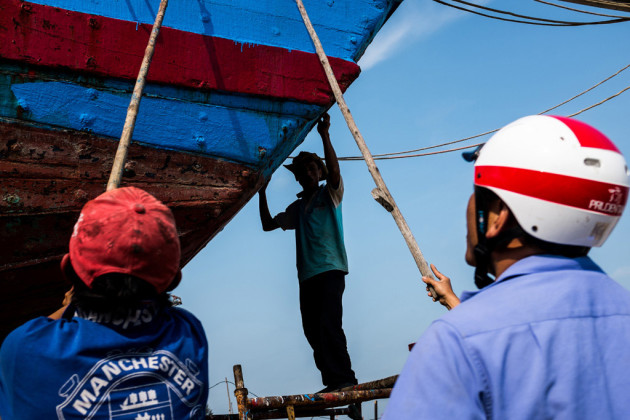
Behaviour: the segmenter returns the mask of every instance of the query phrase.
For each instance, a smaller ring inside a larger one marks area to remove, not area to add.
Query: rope
[[[454,144],[481,137],[498,131],[498,128],[486,132],[463,138],[435,145],[404,151],[379,154],[373,154],[374,160],[384,160],[388,159],[425,156],[461,150],[477,146],[479,144],[462,148],[451,149],[436,153],[414,154],[408,154]],[[613,74],[600,81],[594,85],[572,97],[552,107],[538,113],[538,115],[542,115],[563,105],[581,96],[620,74],[622,72],[630,68],[630,63]],[[602,104],[618,96],[630,88],[630,86],[617,93],[599,102],[568,116],[573,117]],[[358,156],[338,157],[339,161],[350,161],[361,160],[362,158]]]
[[[476,147],[484,143],[480,143],[472,145],[435,152],[416,154],[392,156],[382,156],[373,158],[376,160],[384,160],[417,157],[433,155],[457,151]],[[567,116],[568,117],[573,117],[598,106],[618,96],[625,91],[630,90],[630,85],[615,94],[595,104]],[[357,157],[340,157],[339,160],[348,161],[352,161],[357,160]],[[471,138],[478,137],[498,131],[499,128],[485,133],[470,137]],[[439,145],[431,146],[430,148],[438,147]],[[455,142],[445,143],[446,144],[451,144]]]
[[[586,11],[569,7],[553,3],[542,0],[533,0],[540,3],[545,4],[559,8],[560,8],[573,11],[580,13],[599,16],[617,18],[624,18],[623,16],[604,14],[594,12]]]
[[[536,21],[552,23],[556,23],[564,25],[582,24],[582,22],[572,22],[541,18],[533,17],[525,15],[517,14],[512,12],[504,11],[469,2],[462,0],[450,0],[452,1],[474,7],[493,12],[507,15]]]
[[[433,152],[428,153],[404,155],[375,157],[374,160],[384,160],[417,157],[433,155],[457,151],[476,147],[485,143],[478,143],[473,145]],[[630,85],[615,94],[595,104],[567,116],[568,117],[573,117],[598,106],[618,96],[625,91],[630,90]],[[358,160],[356,157],[340,157],[339,160],[350,161]],[[471,137],[472,138],[492,133],[497,131],[500,129],[496,129],[491,131]],[[440,146],[431,146],[431,148]],[[446,144],[452,144],[452,142]]]
[[[572,117],[582,113],[586,111],[601,105],[606,102],[618,96],[622,93],[630,89],[630,85],[615,94],[599,102],[581,110],[575,113],[568,115],[568,117]]]
[[[585,22],[580,22],[558,21],[547,19],[526,16],[504,11],[466,2],[462,0],[451,0],[453,1],[482,9],[513,16],[533,20],[533,21],[518,20],[489,15],[452,4],[447,3],[441,0],[432,0],[443,5],[478,15],[503,21],[535,25],[544,26],[579,26],[592,25],[607,24],[623,22],[630,20],[630,18],[622,18],[603,21]]]
[[[590,91],[607,81],[611,79],[619,74],[623,71],[629,68],[630,68],[630,64],[624,67],[618,71],[614,74],[608,77],[589,88],[569,99],[557,105],[539,113],[540,114],[544,114],[565,104]]]

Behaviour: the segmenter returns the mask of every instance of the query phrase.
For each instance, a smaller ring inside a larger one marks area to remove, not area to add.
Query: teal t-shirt
[[[342,213],[341,199],[343,194],[343,184],[341,180],[339,187],[335,190],[324,183],[308,201],[300,198],[291,204],[284,212],[277,215],[275,220],[283,230],[296,229],[296,258],[299,282],[301,282],[327,271],[338,270],[348,274],[348,266],[343,234]]]

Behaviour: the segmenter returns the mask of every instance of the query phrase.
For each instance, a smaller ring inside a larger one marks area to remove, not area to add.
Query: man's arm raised
[[[331,143],[329,133],[330,121],[330,117],[328,113],[325,113],[320,119],[318,123],[317,129],[322,139],[324,151],[325,162],[328,172],[327,182],[335,189],[339,188],[340,180],[341,178],[339,164],[335,151]]]
[[[271,216],[268,205],[266,195],[266,189],[270,180],[270,179],[264,183],[259,192],[259,209],[262,226],[264,231],[271,231],[276,229],[280,227],[278,224]]]

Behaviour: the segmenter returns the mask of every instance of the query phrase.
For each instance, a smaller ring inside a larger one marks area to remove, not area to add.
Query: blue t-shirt
[[[274,219],[283,230],[296,229],[296,263],[300,282],[311,278],[326,271],[338,270],[348,274],[348,262],[344,242],[342,218],[342,207],[343,183],[341,179],[338,189],[334,189],[327,184],[321,185],[308,201],[301,197],[291,204],[284,212],[277,215]]]
[[[610,278],[587,257],[573,259],[546,255],[528,257],[512,265],[491,285],[477,292],[464,294],[460,305],[433,323],[422,336],[414,347],[392,393],[384,418],[388,420],[423,419],[630,419],[630,292]]]
[[[41,317],[29,321],[8,335],[0,350],[0,416],[3,420],[56,419],[171,420],[204,418],[208,392],[208,349],[206,337],[200,322],[189,312],[176,308],[168,308],[157,312],[148,307],[124,319],[108,319],[91,314],[58,320]]]

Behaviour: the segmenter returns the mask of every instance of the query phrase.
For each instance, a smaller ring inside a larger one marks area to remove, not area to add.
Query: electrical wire
[[[221,381],[209,387],[208,390],[210,390],[217,386],[221,384],[225,384],[225,383],[224,379],[223,381]]]
[[[525,15],[518,14],[511,12],[501,10],[488,7],[474,3],[471,3],[464,0],[451,0],[451,1],[467,5],[468,6],[475,7],[484,10],[516,17],[521,18],[537,21],[551,23],[556,23],[566,25],[570,25],[581,24],[584,22],[573,22],[557,20],[541,18],[533,17]],[[625,17],[621,19],[626,19]]]
[[[517,17],[521,17],[525,19],[529,19],[531,21],[506,18],[490,15],[472,10],[453,4],[447,3],[441,0],[432,0],[443,5],[478,15],[503,21],[535,25],[544,26],[579,26],[594,25],[618,23],[630,20],[630,18],[621,17],[621,18],[602,21],[584,22],[557,21],[548,19],[532,17],[517,14],[496,9],[490,8],[461,0],[451,0],[453,1],[486,10]]]
[[[573,8],[553,3],[542,0],[533,0],[537,2],[555,7],[573,11],[580,13],[599,16],[617,18],[625,18],[624,16],[614,15],[605,14],[588,11]]]
[[[215,384],[208,388],[208,390],[210,390],[219,385],[224,384],[226,383],[225,379]],[[251,394],[258,398],[260,397],[254,393],[250,390],[248,388],[248,394]],[[236,388],[236,384],[235,383],[231,381],[227,381],[227,382],[228,383],[232,385]]]

